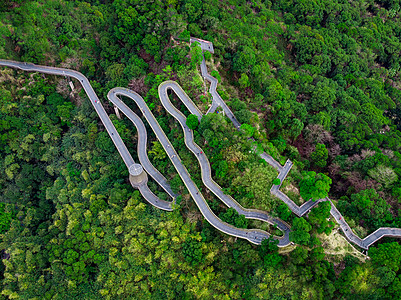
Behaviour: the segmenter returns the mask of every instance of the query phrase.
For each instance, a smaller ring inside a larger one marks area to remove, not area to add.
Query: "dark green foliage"
[[[322,233],[324,232],[328,235],[330,234],[334,226],[334,222],[326,220],[330,217],[330,213],[331,205],[329,201],[319,202],[318,206],[314,207],[309,214],[308,217],[309,222],[312,224],[313,228],[317,230],[318,233]]]
[[[241,228],[247,228],[248,226],[248,221],[245,217],[244,215],[239,215],[237,211],[236,210],[232,208],[228,208],[226,212],[225,213],[221,213],[219,216],[221,220],[230,224],[236,227]]]
[[[5,211],[5,205],[4,203],[0,203],[0,234],[2,234],[6,232],[9,228],[12,214],[9,212]]]
[[[191,114],[187,117],[186,121],[186,125],[191,129],[194,130],[198,127],[199,123],[199,121],[197,116],[193,114]]]
[[[183,245],[183,254],[186,260],[193,266],[198,265],[203,259],[202,247],[202,243],[200,241],[190,238],[188,239],[187,239]]]
[[[261,244],[259,250],[259,256],[263,259],[264,265],[267,268],[271,267],[273,268],[277,268],[281,266],[282,258],[278,253],[278,246],[277,248],[278,241],[273,239],[271,237],[268,239],[264,239]]]
[[[306,245],[308,244],[310,240],[310,236],[309,232],[311,231],[312,227],[305,219],[301,217],[301,218],[294,219],[292,228],[292,232],[290,232],[290,238],[292,242],[299,244]]]
[[[323,144],[318,143],[314,152],[311,153],[310,158],[314,164],[318,167],[322,168],[326,166],[328,157],[328,151],[325,145]]]

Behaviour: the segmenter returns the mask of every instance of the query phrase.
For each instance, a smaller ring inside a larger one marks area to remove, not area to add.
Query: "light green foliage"
[[[318,143],[314,152],[311,153],[310,158],[314,164],[318,167],[322,168],[326,166],[328,157],[328,151],[325,145],[323,144]]]
[[[281,181],[279,178],[277,178],[273,180],[273,185],[280,185]]]
[[[190,41],[190,34],[188,30],[184,30],[180,33],[179,38],[182,40],[188,42]]]
[[[267,268],[271,267],[273,268],[277,268],[281,266],[282,257],[278,254],[278,249],[277,245],[279,240],[275,240],[270,237],[269,239],[264,239],[261,244],[259,250],[259,254],[262,259],[263,259],[264,265]]]
[[[153,144],[152,148],[148,153],[153,155],[155,159],[157,159],[161,160],[165,158],[166,158],[166,153],[163,148],[160,142],[158,141],[153,141],[152,144]]]
[[[117,80],[122,77],[124,70],[125,66],[121,64],[114,64],[109,66],[105,73],[111,80]]]
[[[312,171],[303,173],[303,178],[300,182],[300,193],[302,197],[306,201],[310,199],[315,200],[322,199],[327,197],[332,182],[329,177],[321,173],[316,174],[315,172]]]
[[[250,67],[254,65],[255,65],[256,61],[255,53],[253,49],[247,46],[245,46],[234,54],[233,65],[234,70],[243,73],[249,71]]]
[[[197,240],[189,237],[183,245],[183,249],[182,249],[185,259],[193,266],[198,265],[203,259],[202,247],[202,243],[201,242]]]
[[[255,128],[248,124],[245,123],[240,126],[240,128],[242,133],[248,138],[252,137],[255,131]]]
[[[242,175],[235,178],[232,183],[235,189],[243,190],[246,192],[242,199],[242,203],[245,207],[249,207],[263,209],[269,211],[276,206],[276,202],[270,193],[267,187],[271,185],[271,183],[277,175],[273,167],[255,164],[248,167]]]
[[[379,165],[375,167],[377,168],[371,169],[368,171],[368,175],[382,184],[387,188],[391,187],[395,181],[396,182],[398,180],[398,176],[392,168],[381,165]]]
[[[240,86],[243,88],[249,87],[250,83],[249,82],[249,77],[244,73],[242,73],[240,78],[239,81]]]
[[[218,71],[217,70],[213,70],[210,72],[211,76],[215,77],[220,83],[221,81],[221,77]]]

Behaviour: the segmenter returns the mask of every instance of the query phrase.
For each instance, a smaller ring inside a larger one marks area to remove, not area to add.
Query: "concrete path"
[[[222,221],[213,213],[190,176],[178,155],[153,115],[142,98],[136,93],[124,88],[113,88],[108,95],[109,100],[131,120],[137,127],[139,139],[138,146],[138,156],[144,168],[165,190],[170,196],[175,197],[165,178],[151,164],[146,154],[146,140],[147,134],[143,123],[138,116],[129,109],[116,95],[121,95],[129,97],[135,101],[149,123],[204,217],[214,227],[227,234],[245,239],[255,244],[260,244],[262,240],[267,238],[271,235],[265,231],[254,229],[244,229],[236,228]],[[288,237],[290,230],[288,224],[276,218],[271,218],[266,212],[243,208],[232,197],[225,195],[211,177],[210,165],[202,150],[193,140],[193,132],[185,125],[185,117],[171,103],[167,96],[167,89],[173,90],[190,111],[201,118],[202,114],[177,83],[169,81],[161,84],[159,88],[159,95],[164,106],[180,123],[184,131],[185,144],[195,154],[201,166],[203,180],[206,186],[228,206],[232,207],[247,218],[265,221],[275,225],[285,233],[283,238],[274,237],[279,241],[279,246],[287,246],[290,242]],[[4,60],[0,60],[0,66],[6,66],[27,71],[34,71],[54,75],[60,75],[77,79],[82,85],[91,102],[128,169],[135,163],[126,147],[86,77],[79,72],[67,69],[38,66],[33,64]],[[354,233],[329,198],[321,199],[317,201],[309,201],[299,207],[278,189],[281,185],[271,187],[271,192],[285,202],[296,215],[302,216],[321,201],[331,201],[331,214],[340,226],[348,240],[365,249],[384,236],[394,237],[401,237],[401,228],[380,228],[362,240]],[[222,107],[234,125],[238,129],[240,124],[216,91],[217,79],[208,76],[204,59],[201,66],[202,73],[206,79],[210,79],[214,92],[212,93],[214,105]],[[146,200],[155,206],[165,210],[172,210],[170,202],[164,201],[156,197],[145,184],[138,188]],[[292,162],[288,160],[282,168],[269,154],[264,153],[260,156],[280,172],[278,178],[283,182],[292,166]]]
[[[102,104],[93,89],[87,78],[79,72],[73,70],[43,66],[20,62],[4,60],[0,60],[0,66],[5,66],[19,69],[31,72],[38,72],[47,74],[74,78],[80,82],[86,93],[91,103],[118,151],[128,169],[135,163],[131,155],[105,110]],[[144,198],[150,203],[158,208],[172,211],[171,204],[158,198],[146,187],[139,188],[140,192],[145,192]],[[161,185],[172,197],[173,194],[165,179],[164,180],[160,178]],[[145,170],[147,169],[151,171],[150,173],[153,178],[157,177],[155,169],[152,170],[146,163],[143,155],[139,155],[140,159],[145,161]],[[140,154],[146,147],[146,141],[142,144],[138,143],[139,151]],[[139,122],[137,128],[139,133],[141,129],[141,125]],[[142,184],[147,185],[147,181]],[[141,136],[145,137],[146,135],[142,134]]]
[[[154,116],[141,96],[134,92],[124,88],[113,88],[108,95],[108,99],[119,99],[115,96],[120,95],[125,96],[134,100],[157,137],[177,171],[202,214],[209,223],[217,229],[227,234],[237,237],[245,239],[255,244],[260,244],[262,240],[270,237],[270,234],[264,231],[256,229],[245,229],[237,228],[220,220],[212,211],[196,185],[192,180],[190,175],[185,167],[182,163],[180,158]],[[280,248],[290,243],[289,238],[289,226],[283,222],[279,222],[274,218],[268,218],[272,224],[276,224],[278,228],[282,228],[285,234],[284,237],[273,237],[279,241]],[[182,89],[178,85],[173,82],[168,82],[165,84],[172,84],[181,97],[188,97]],[[118,106],[118,101],[112,103],[121,108],[124,114],[131,114],[122,106]],[[165,96],[161,96],[162,103],[168,101],[167,93]],[[266,213],[260,212],[260,218],[265,219]],[[183,132],[187,136],[187,130]],[[133,117],[133,122],[136,122]],[[257,217],[255,212],[255,218]],[[160,96],[160,87],[159,94]]]
[[[193,132],[186,124],[186,117],[170,102],[167,92],[168,90],[172,90],[178,96],[182,103],[186,106],[190,113],[198,116],[199,120],[202,118],[202,114],[191,100],[177,83],[173,81],[165,81],[159,87],[159,97],[162,104],[168,113],[174,117],[180,124],[184,132],[184,140],[187,147],[194,155],[198,159],[201,169],[201,174],[202,180],[206,187],[222,201],[227,206],[236,210],[240,215],[244,215],[248,219],[255,219],[267,222],[275,226],[284,232],[284,237],[281,242],[289,244],[290,243],[289,238],[290,226],[283,221],[272,217],[264,211],[253,209],[245,209],[234,199],[230,195],[226,195],[218,184],[212,179],[210,163],[202,148],[194,142]]]
[[[292,162],[288,159],[283,167],[275,160],[271,156],[264,152],[259,156],[262,158],[279,172],[280,185],[273,185],[270,191],[274,195],[287,204],[291,211],[300,217],[307,213],[321,201],[330,201],[331,205],[331,214],[338,224],[348,240],[363,249],[367,249],[372,244],[383,237],[401,237],[401,229],[397,228],[380,228],[362,240],[353,232],[340,213],[329,198],[321,199],[314,201],[310,200],[299,206],[295,204],[292,200],[279,189],[284,180],[288,174],[292,166]],[[220,106],[232,122],[235,128],[239,129],[240,124],[231,111],[216,91],[218,80],[210,75],[207,71],[207,68],[204,57],[201,66],[201,73],[203,77],[211,83],[209,91],[212,95],[212,104],[207,113],[212,113]],[[207,47],[201,46],[202,50],[209,51]]]

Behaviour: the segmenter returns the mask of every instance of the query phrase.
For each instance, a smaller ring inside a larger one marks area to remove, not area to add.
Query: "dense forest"
[[[213,210],[222,220],[244,228],[261,228],[279,236],[281,231],[260,222],[245,219],[213,197],[203,185],[197,160],[186,148],[181,127],[163,108],[158,97],[158,85],[165,80],[176,80],[204,113],[210,105],[211,97],[200,73],[199,63],[202,58],[198,47],[191,47],[188,41],[191,36],[214,42],[214,54],[204,53],[211,75],[219,79],[218,91],[243,125],[238,132],[221,113],[205,115],[200,124],[194,124],[195,139],[209,157],[216,182],[245,207],[262,209],[292,224],[291,238],[296,245],[280,249],[273,240],[266,240],[259,246],[222,234],[206,222],[195,205],[163,149],[149,128],[148,154],[152,162],[179,195],[174,212],[164,212],[149,205],[129,183],[125,165],[78,82],[72,92],[65,78],[0,68],[0,299],[383,299],[401,299],[401,245],[397,239],[383,239],[370,248],[367,258],[349,244],[329,217],[330,205],[321,203],[303,218],[298,218],[279,200],[269,193],[277,172],[257,155],[263,149],[283,164],[288,157],[295,164],[282,188],[298,205],[309,198],[302,185],[315,175],[332,182],[329,195],[355,232],[363,237],[380,227],[401,227],[401,98],[400,83],[401,21],[400,2],[393,0],[310,0],[247,1],[243,0],[147,0],[85,1],[49,0],[29,1],[0,1],[0,58],[75,69],[87,76],[136,162],[137,135],[135,127],[126,118],[118,119],[106,97],[108,90],[118,86],[130,88],[143,96]],[[168,196],[151,180],[149,186],[160,198],[168,200]],[[175,98],[174,103],[190,118],[184,106]],[[138,107],[123,98],[136,113]],[[256,150],[249,138],[257,140]]]

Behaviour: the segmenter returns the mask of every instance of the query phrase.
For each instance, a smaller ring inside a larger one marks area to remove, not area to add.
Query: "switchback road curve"
[[[134,123],[138,131],[138,156],[144,168],[164,189],[172,198],[176,196],[171,190],[166,180],[151,164],[146,154],[146,130],[140,118],[127,107],[116,95],[124,95],[134,100],[138,105],[166,151],[198,207],[206,220],[219,230],[227,234],[246,239],[255,244],[260,244],[262,240],[270,236],[267,232],[255,229],[239,229],[221,221],[210,209],[205,200],[193,182],[184,166],[151,112],[142,98],[136,93],[123,88],[116,88],[109,91],[108,99]],[[277,238],[281,247],[289,244],[289,226],[277,218],[272,218],[265,212],[254,210],[244,209],[234,199],[217,190],[221,190],[209,175],[210,166],[205,156],[198,156],[196,151],[200,149],[193,141],[193,135],[183,124],[183,119],[179,117],[181,113],[172,105],[167,96],[160,96],[162,103],[179,122],[183,128],[187,147],[193,152],[200,162],[204,182],[227,206],[235,208],[239,213],[243,214],[248,218],[266,221],[275,225],[284,232],[284,238]],[[26,71],[34,71],[54,75],[60,75],[77,79],[82,85],[84,89],[128,169],[133,165],[134,161],[125,145],[121,139],[89,82],[83,74],[73,70],[49,67],[13,61],[0,60],[0,65],[20,69]],[[304,215],[320,201],[330,201],[332,206],[331,213],[342,229],[348,240],[365,249],[384,236],[401,237],[401,228],[380,228],[362,240],[354,233],[339,212],[328,198],[315,201],[308,201],[303,206],[299,207],[283,193],[279,190],[279,186],[273,186],[271,192],[288,204],[291,210],[299,216]],[[240,124],[216,91],[217,80],[207,73],[206,65],[203,60],[201,68],[203,76],[213,82],[211,86],[213,101],[212,107],[221,106],[228,116],[233,122],[235,127],[239,128]],[[202,114],[176,82],[165,82],[159,88],[159,96],[161,88],[172,89],[191,112],[201,118]],[[166,210],[172,210],[171,203],[159,199],[150,191],[147,185],[142,185],[140,190],[145,199],[158,208]],[[262,157],[280,172],[279,177],[282,183],[293,164],[288,160],[284,168],[267,154],[263,152]],[[163,135],[165,139],[162,143]]]
[[[330,201],[331,207],[330,213],[339,225],[345,236],[348,240],[363,249],[368,250],[369,246],[384,237],[401,237],[401,228],[390,228],[386,227],[380,228],[363,239],[362,239],[354,233],[341,214],[329,198],[319,199],[316,201],[309,200],[300,206],[296,205],[292,200],[279,189],[290,170],[292,166],[292,162],[288,160],[283,167],[269,155],[264,152],[259,156],[272,166],[279,171],[280,185],[273,185],[270,192],[288,205],[291,211],[300,217],[307,213],[321,201]],[[212,96],[212,105],[207,112],[213,112],[220,106],[236,128],[238,129],[241,125],[219,95],[216,90],[218,80],[210,75],[207,71],[207,69],[204,57],[201,66],[201,73],[203,77],[211,83],[209,91]],[[202,50],[213,52],[213,47],[209,42],[192,38],[190,42],[200,42]]]
[[[139,139],[144,138],[145,131],[141,131],[143,123],[139,122],[137,116],[116,96],[121,95],[126,96],[134,100],[138,105],[144,116],[154,131],[188,190],[203,215],[208,222],[217,229],[227,234],[237,237],[245,239],[255,244],[260,244],[262,240],[270,237],[270,234],[265,231],[254,229],[245,229],[237,228],[229,224],[222,221],[213,213],[195,184],[191,179],[189,174],[178,155],[143,99],[136,93],[124,88],[114,88],[109,92],[108,97],[118,109],[125,113],[137,127]],[[107,114],[88,80],[84,75],[76,71],[67,69],[42,66],[14,61],[0,60],[0,65],[20,69],[26,71],[30,71],[39,72],[52,75],[58,75],[75,78],[81,83],[86,93],[122,158],[128,169],[135,163],[133,159]],[[144,198],[157,207],[159,205],[161,209],[171,210],[170,203],[162,202],[146,187],[140,189]],[[279,241],[278,246],[282,247],[289,245],[289,229],[288,227],[283,238],[273,237]],[[146,146],[144,142],[141,147],[138,143],[138,158],[146,154]]]

